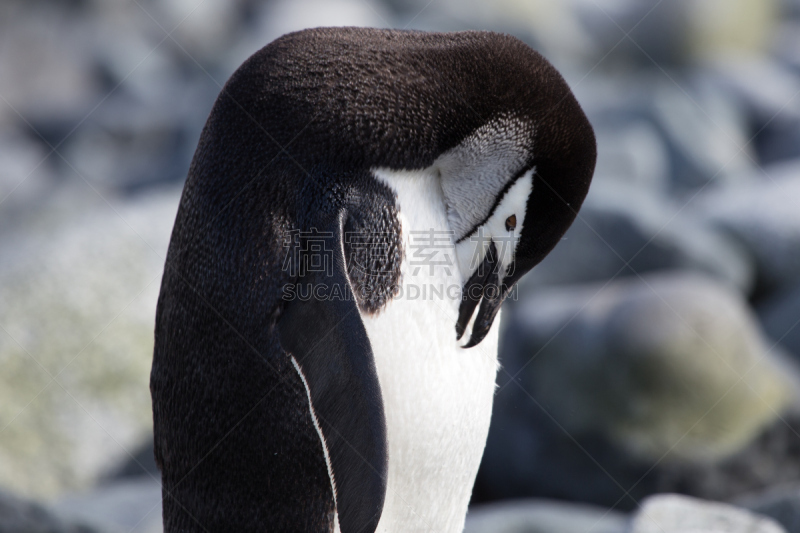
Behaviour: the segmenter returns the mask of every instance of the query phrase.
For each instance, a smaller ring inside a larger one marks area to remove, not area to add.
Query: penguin
[[[597,155],[593,129],[563,77],[540,54],[510,35],[477,31],[442,33],[351,28],[317,28],[281,36],[246,60],[224,85],[203,130],[188,173],[170,241],[157,308],[151,383],[156,461],[162,473],[164,531],[267,531],[340,532],[461,531],[488,432],[498,363],[496,316],[518,280],[545,257],[571,225],[588,191]]]

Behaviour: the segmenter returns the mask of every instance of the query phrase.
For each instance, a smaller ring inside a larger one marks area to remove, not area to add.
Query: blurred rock
[[[607,142],[601,137],[618,135],[632,126],[648,125],[659,136],[661,149],[651,141],[641,145],[652,151],[649,171],[653,174],[648,180],[661,190],[681,194],[687,194],[710,183],[749,180],[753,174],[755,154],[748,142],[752,134],[749,129],[748,117],[735,97],[708,79],[688,70],[675,72],[647,71],[602,76],[598,75],[584,81],[579,78],[576,82],[576,92],[586,109],[598,135],[598,176],[605,177],[603,150],[607,150]],[[658,178],[665,173],[667,178],[663,182]]]
[[[778,343],[800,360],[800,282],[792,288],[785,291],[778,291],[764,302],[760,304],[757,310],[763,329],[770,339]]]
[[[643,119],[635,119],[622,124],[608,124],[604,127],[594,126],[598,145],[598,157],[593,180],[612,180],[621,182],[630,187],[646,188],[657,191],[665,191],[668,187],[670,165],[668,152],[661,136],[655,127]]]
[[[91,33],[84,13],[75,11],[63,3],[29,3],[15,2],[10,5],[4,5],[5,16],[0,18],[0,32],[4,53],[0,55],[0,92],[3,96],[0,106],[0,123],[3,118],[21,123],[40,117],[49,117],[49,123],[63,122],[88,111],[98,92],[98,87],[92,71],[91,53],[86,36]]]
[[[749,137],[746,118],[737,101],[712,85],[693,80],[688,76],[675,73],[667,82],[654,85],[654,93],[652,97],[654,118],[664,132],[671,153],[672,169],[672,180],[675,188],[681,191],[697,189],[711,183],[727,182],[737,177],[751,173],[755,167],[753,149],[748,143]]]
[[[0,483],[26,495],[54,495],[69,489],[83,488],[123,458],[150,433],[152,425],[148,383],[152,355],[154,312],[168,239],[177,208],[179,190],[171,189],[123,200],[89,202],[90,196],[63,196],[34,213],[16,231],[6,230],[0,237],[0,362],[4,370],[0,377],[0,426],[3,430],[3,445],[0,449]]]
[[[800,158],[800,119],[779,115],[759,130],[754,140],[760,162],[764,165],[769,165],[787,160]]]
[[[690,28],[689,48],[695,61],[723,55],[744,56],[761,54],[768,48],[774,27],[780,18],[780,5],[782,0],[684,0],[683,3],[688,12],[687,21]]]
[[[199,137],[203,121],[210,110],[217,93],[217,87],[208,90],[203,86],[191,88],[167,85],[161,87],[161,92],[148,102],[140,102],[125,93],[117,93],[106,101],[66,143],[61,150],[64,160],[59,160],[64,168],[63,174],[78,182],[88,181],[94,187],[125,192],[133,192],[157,185],[183,182]]]
[[[41,204],[52,192],[52,186],[56,180],[52,164],[53,155],[48,155],[48,151],[18,131],[9,130],[0,133],[0,205],[0,226],[13,225],[13,217],[23,210],[29,210],[33,206]]]
[[[655,468],[652,476],[654,492],[677,492],[707,499],[738,502],[743,496],[760,492],[773,485],[784,485],[800,479],[800,413],[796,406],[783,413],[750,444],[735,454],[717,463],[691,462],[669,462]]]
[[[230,48],[237,36],[237,32],[241,27],[241,11],[250,0],[205,0],[201,2],[188,2],[184,0],[140,0],[139,10],[146,11],[147,17],[152,25],[157,24],[165,36],[170,31],[173,39],[190,59],[201,63],[209,64],[220,60],[225,51]],[[176,46],[172,42],[167,46]]]
[[[747,294],[753,282],[753,268],[749,258],[740,245],[725,235],[703,224],[698,218],[683,211],[681,207],[648,191],[609,182],[597,181],[592,188],[576,221],[550,255],[527,276],[525,283],[532,286],[602,281],[617,276],[628,276],[658,271],[680,269],[703,272]]]
[[[719,97],[732,103],[742,116],[747,117],[751,139],[731,139],[749,153],[751,143],[755,148],[755,153],[751,154],[762,166],[800,157],[800,102],[796,97],[800,89],[800,74],[774,59],[763,56],[737,56],[719,57],[695,72],[695,78],[703,84],[713,88]]]
[[[795,400],[797,377],[787,362],[767,352],[753,319],[741,297],[717,283],[697,275],[676,273],[590,286],[532,290],[504,312],[500,358],[502,362],[490,433],[476,491],[479,500],[514,497],[552,497],[629,508],[640,498],[668,486],[675,487],[691,479],[692,472],[706,472],[706,483],[720,462],[746,448],[767,426],[778,424],[780,414]],[[683,464],[692,465],[680,476],[669,479],[665,473]],[[761,466],[750,456],[751,462],[737,465],[740,472],[747,472],[748,465]],[[738,487],[746,491],[753,483]],[[761,449],[756,458],[769,452]]]
[[[780,287],[789,286],[800,279],[800,211],[797,207],[797,200],[800,196],[800,162],[795,161],[765,168],[758,182],[728,187],[708,188],[691,201],[691,209],[697,216],[738,239],[755,259],[760,290],[765,293]]]
[[[785,531],[780,525],[770,519],[733,506],[714,502],[710,502],[673,494],[665,494],[648,498],[633,518],[629,533],[687,533],[691,532],[724,533],[781,533]]]
[[[232,50],[227,60],[228,69],[230,73],[255,52],[275,39],[287,33],[307,28],[339,26],[392,27],[393,20],[390,12],[383,7],[382,3],[371,0],[276,0],[262,3],[254,10],[253,28]]]
[[[784,17],[780,24],[774,29],[770,52],[770,56],[774,57],[797,72],[800,68],[800,23],[797,19],[800,12],[800,2],[793,0],[783,0],[784,8],[784,16],[788,10],[794,18]]]
[[[668,68],[686,63],[689,48],[686,43],[689,37],[689,14],[686,1],[669,2],[624,0],[618,2],[582,3],[576,2],[576,10],[588,35],[592,37],[594,46],[593,59],[598,61],[606,53],[610,54],[608,61],[628,68],[635,67],[655,68],[661,66]]]
[[[800,533],[800,486],[796,484],[775,486],[758,494],[752,494],[737,500],[735,504],[755,512],[772,518],[784,527],[788,533]]]
[[[729,92],[736,100],[737,106],[748,113],[755,122],[755,128],[759,129],[779,116],[796,119],[800,117],[800,101],[796,98],[800,85],[800,77],[794,72],[767,56],[751,55],[728,55],[716,58],[704,66],[705,75],[710,76],[719,87]]]
[[[115,466],[103,475],[101,483],[114,483],[118,481],[124,481],[133,478],[145,477],[149,478],[160,479],[162,475],[155,462],[153,437],[150,433],[138,447],[131,450],[131,455],[124,458],[121,464]]]
[[[786,380],[781,367],[766,356],[766,349],[746,302],[723,286],[696,275],[678,273],[585,288],[542,291],[523,302],[507,323],[509,339],[518,332],[517,360],[525,361],[549,342],[524,371],[525,380],[538,399],[568,431],[602,430],[635,453],[655,459],[665,454],[696,459],[716,459],[740,449],[782,410],[790,399],[794,383]]]
[[[627,517],[621,513],[593,506],[542,500],[521,500],[517,501],[475,506],[471,507],[467,516],[464,533],[625,533],[626,529]]]
[[[162,525],[161,502],[162,495],[160,477],[155,479],[148,476],[102,485],[90,492],[64,497],[53,504],[53,508],[64,516],[74,520],[79,520],[98,525],[112,531],[124,531],[128,533],[161,533],[163,529]]]
[[[427,18],[450,19],[453,26],[506,30],[525,37],[530,36],[538,40],[548,56],[561,60],[580,60],[589,68],[596,67],[626,69],[663,67],[670,70],[700,58],[729,49],[748,52],[758,51],[766,47],[775,15],[775,0],[738,0],[724,4],[714,0],[682,0],[667,2],[655,0],[625,0],[594,2],[567,0],[556,3],[528,2],[521,0],[500,0],[490,5],[479,1],[447,0],[431,4],[418,0],[401,4],[398,0],[390,0],[390,4],[401,12],[405,21],[425,10]]]
[[[0,489],[0,531],[4,533],[100,533],[106,531],[86,524],[63,519],[36,502],[22,499]]]

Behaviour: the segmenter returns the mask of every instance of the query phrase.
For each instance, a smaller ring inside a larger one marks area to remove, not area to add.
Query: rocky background
[[[357,25],[435,30],[488,29],[513,33],[544,53],[563,72],[596,128],[599,156],[595,180],[580,216],[558,247],[520,286],[519,298],[504,308],[500,371],[492,427],[466,531],[514,533],[741,531],[800,532],[800,79],[800,3],[796,0],[409,0],[3,0],[0,11],[0,532],[160,532],[160,490],[151,452],[149,378],[154,310],[166,248],[182,183],[201,128],[224,80],[254,51],[286,31],[322,25]]]

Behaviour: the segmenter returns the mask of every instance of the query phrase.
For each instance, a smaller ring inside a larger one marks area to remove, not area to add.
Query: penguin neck
[[[447,201],[442,188],[442,180],[438,166],[434,165],[427,168],[416,170],[397,170],[382,168],[373,169],[372,173],[380,181],[389,187],[395,194],[403,231],[403,241],[406,254],[404,263],[412,272],[404,272],[404,277],[423,278],[427,277],[434,281],[455,283],[460,290],[469,275],[460,263],[455,250],[456,234],[450,224]]]
[[[465,351],[456,339],[455,327],[464,279],[458,263],[437,169],[430,168],[416,171],[374,170],[373,175],[395,193],[399,219],[402,229],[403,257],[401,268],[401,292],[376,315],[361,315],[373,349],[386,415],[389,463],[386,498],[378,531],[392,533],[402,531],[431,531],[454,533],[463,531],[464,519],[489,427],[497,361],[497,325],[481,344]]]

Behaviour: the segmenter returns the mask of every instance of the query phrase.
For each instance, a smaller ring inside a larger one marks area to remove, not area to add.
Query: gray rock
[[[0,18],[0,32],[3,36],[3,48],[9,52],[0,55],[0,91],[4,101],[0,109],[0,123],[5,118],[19,122],[18,113],[30,121],[46,120],[50,122],[71,121],[87,112],[98,98],[98,88],[92,73],[91,50],[85,37],[87,30],[86,18],[78,16],[68,6],[55,2],[31,8],[29,3],[3,7],[11,12]],[[58,45],[53,42],[54,37]]]
[[[467,516],[464,533],[625,533],[627,518],[624,514],[608,509],[588,505],[542,500],[519,500],[471,507]]]
[[[746,110],[762,124],[772,120],[778,115],[789,118],[800,119],[800,104],[795,97],[800,87],[800,76],[768,56],[754,55],[749,57],[719,57],[705,66],[707,75],[711,76],[718,85],[736,97],[740,107]]]
[[[674,81],[659,71],[631,73],[621,76],[588,80],[577,87],[578,100],[586,103],[588,113],[598,135],[598,176],[606,176],[604,159],[611,155],[602,153],[612,147],[604,138],[612,131],[611,139],[631,127],[646,125],[657,134],[661,145],[656,153],[652,141],[638,143],[653,160],[648,162],[653,166],[647,171],[655,173],[647,181],[658,184],[660,175],[666,172],[669,179],[661,188],[682,194],[690,193],[710,183],[750,181],[755,167],[755,152],[748,142],[752,134],[749,129],[748,117],[740,107],[737,99],[709,80],[691,71],[681,71],[672,74]],[[666,165],[660,170],[657,165]]]
[[[745,115],[736,100],[714,86],[684,75],[685,79],[679,78],[676,82],[654,84],[652,88],[652,112],[657,123],[662,129],[671,152],[672,176],[674,187],[680,191],[690,191],[711,183],[726,182],[751,173],[755,167],[754,149],[748,144],[749,137]]]
[[[598,281],[604,281],[616,276],[632,276],[655,271],[679,269],[702,272],[748,293],[753,281],[753,268],[743,248],[730,238],[683,211],[680,205],[672,203],[649,191],[634,188],[618,183],[600,181],[594,184],[578,217],[562,240],[545,260],[526,277],[526,284],[540,286]]]
[[[800,212],[797,208],[797,200],[800,196],[800,161],[765,168],[759,182],[735,186],[707,189],[691,201],[691,210],[699,217],[736,237],[747,249],[755,259],[759,282],[763,290],[772,290],[792,284],[800,279]]]
[[[786,531],[778,524],[769,518],[755,514],[733,506],[714,502],[710,502],[673,494],[665,494],[648,498],[633,518],[628,533],[781,533]]]
[[[775,353],[767,353],[753,317],[741,297],[707,278],[684,273],[617,281],[602,285],[533,290],[504,311],[500,358],[502,362],[489,437],[476,488],[477,501],[515,497],[542,497],[566,499],[631,509],[641,497],[668,488],[725,498],[762,485],[770,476],[781,475],[781,464],[797,463],[790,441],[780,453],[782,436],[791,437],[780,416],[796,398],[796,371]],[[767,428],[775,428],[776,438],[758,441]],[[796,471],[785,466],[787,477]]]
[[[3,430],[3,444],[0,448],[0,483],[24,494],[47,496],[88,487],[96,478],[123,459],[152,431],[152,415],[148,385],[152,354],[155,305],[169,236],[177,207],[179,190],[171,189],[122,201],[112,197],[92,203],[84,196],[59,197],[15,228],[6,228],[0,236],[0,358],[4,369],[0,376],[0,426]]]
[[[107,529],[123,531],[130,533],[159,533],[163,532],[161,508],[162,491],[159,479],[148,476],[147,475],[103,485],[89,492],[67,496],[54,503],[52,507],[62,515],[71,519],[102,525]]]
[[[7,227],[13,224],[14,217],[22,211],[33,209],[51,194],[53,184],[55,180],[52,165],[53,156],[48,156],[48,152],[39,144],[28,139],[19,131],[12,129],[7,131],[0,131],[0,181],[0,225]]]
[[[227,60],[228,70],[232,71],[251,55],[268,43],[286,33],[312,27],[331,26],[391,27],[393,20],[390,13],[380,3],[369,0],[335,0],[331,1],[317,0],[301,0],[297,1],[277,0],[272,2],[262,2],[254,12],[253,28],[231,51]]]
[[[800,283],[784,291],[778,291],[758,306],[757,310],[763,329],[770,339],[778,343],[800,360]]]
[[[800,487],[795,483],[772,487],[760,493],[748,495],[735,501],[737,505],[773,519],[782,525],[788,533],[800,533]]]
[[[582,21],[586,32],[593,39],[595,60],[599,60],[606,52],[611,54],[609,60],[614,63],[647,68],[654,68],[656,64],[666,67],[685,64],[689,48],[686,44],[692,28],[689,22],[690,13],[686,2],[674,1],[667,4],[656,0],[636,1],[626,0],[619,2],[610,2],[593,6],[589,4],[576,4],[575,10]],[[627,32],[630,38],[625,38]]]
[[[639,187],[657,190],[667,190],[670,168],[669,153],[660,133],[651,123],[643,119],[634,119],[619,125],[606,125],[602,127],[594,125],[597,139],[598,151],[594,180],[611,180],[623,182],[627,187]]]
[[[792,398],[794,382],[787,380],[782,365],[769,357],[753,317],[743,300],[724,286],[697,275],[678,273],[589,287],[543,291],[522,302],[505,325],[522,337],[513,357],[525,361],[538,354],[520,374],[541,401],[568,431],[601,430],[632,451],[657,460],[665,454],[694,459],[716,459],[740,449],[780,413]]]
[[[136,478],[145,477],[160,479],[161,475],[160,471],[157,466],[154,455],[154,443],[152,434],[147,436],[143,442],[136,448],[131,450],[131,456],[124,459],[121,464],[117,465],[104,474],[102,478],[101,483],[109,484]]]
[[[107,531],[84,523],[67,520],[55,514],[38,503],[15,496],[3,490],[0,490],[0,532],[5,533],[99,533]]]

